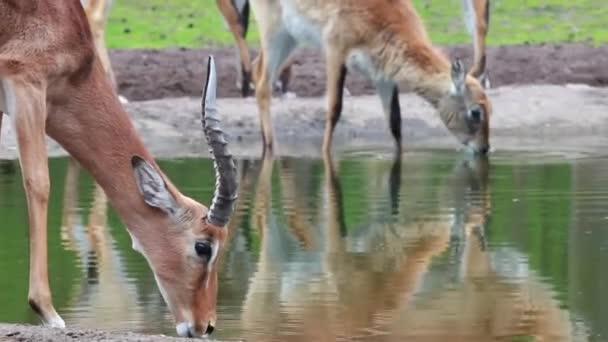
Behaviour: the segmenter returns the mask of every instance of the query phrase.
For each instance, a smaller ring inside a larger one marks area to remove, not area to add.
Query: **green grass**
[[[233,46],[233,39],[223,22],[214,0],[119,0],[115,3],[108,26],[107,39],[110,48],[157,48],[174,47]],[[597,45],[608,42],[608,31],[605,27],[608,23],[608,1],[587,0],[491,0],[491,25],[488,40],[489,45],[507,45],[531,43],[588,42]],[[447,45],[470,43],[462,18],[462,0],[413,0],[417,8],[424,20],[434,42]],[[257,33],[253,19],[248,40],[253,45],[257,44]]]

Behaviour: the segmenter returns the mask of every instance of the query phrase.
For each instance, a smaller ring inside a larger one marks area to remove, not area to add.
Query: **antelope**
[[[323,47],[326,61],[327,87],[327,118],[322,149],[325,153],[330,149],[334,130],[341,114],[344,83],[347,71],[353,69],[360,71],[375,83],[382,105],[383,110],[390,122],[390,128],[398,149],[401,149],[401,112],[398,99],[399,87],[405,88],[418,94],[437,110],[441,119],[450,132],[467,148],[477,153],[485,154],[489,148],[489,136],[490,102],[478,80],[466,72],[461,61],[457,59],[451,63],[440,51],[434,48],[416,11],[411,0],[372,0],[368,1],[340,0],[323,1],[317,0],[250,0],[259,27],[261,43],[261,50],[254,72],[255,88],[264,144],[268,149],[273,147],[273,131],[270,116],[271,91],[270,86],[281,67],[299,44],[312,43]]]
[[[221,13],[233,36],[236,43],[237,60],[236,65],[237,72],[236,87],[240,89],[243,97],[249,96],[252,92],[252,66],[250,56],[249,48],[246,42],[246,37],[248,32],[250,16],[250,7],[249,0],[216,0],[217,6]],[[291,77],[291,66],[289,62],[282,70],[277,87],[285,95],[288,91],[288,84]]]
[[[251,92],[251,85],[247,82],[251,81],[251,62],[249,58],[249,49],[245,41],[248,30],[250,14],[249,0],[217,0],[220,10],[234,37],[236,43],[237,59],[236,65],[237,73],[237,88],[240,88],[243,97],[248,96]],[[490,88],[490,82],[489,75],[486,69],[486,38],[489,27],[489,0],[463,0],[466,27],[473,41],[474,53],[474,63],[470,73],[475,77],[478,78],[485,88]],[[283,94],[287,93],[288,89],[288,84],[292,74],[290,62],[285,62],[278,82],[278,87]]]
[[[203,92],[202,119],[203,129],[214,159],[217,182],[216,191],[209,208],[182,194],[162,172],[145,146],[116,96],[100,62],[84,10],[78,0],[58,1],[0,0],[0,112],[9,116],[16,133],[19,158],[28,207],[30,250],[28,302],[46,325],[63,328],[66,324],[54,308],[48,279],[47,254],[47,217],[50,185],[45,133],[58,142],[98,183],[125,224],[133,242],[133,247],[143,255],[153,271],[158,287],[176,322],[177,334],[181,336],[199,336],[213,331],[216,319],[217,267],[225,235],[225,227],[231,216],[238,189],[234,164],[221,129],[216,104],[217,77],[213,57],[209,58],[206,81]]]

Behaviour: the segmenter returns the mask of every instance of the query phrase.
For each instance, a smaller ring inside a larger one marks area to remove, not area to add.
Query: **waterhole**
[[[363,151],[322,159],[273,158],[237,160],[242,193],[231,222],[228,246],[219,267],[218,323],[213,337],[224,340],[295,341],[366,340],[446,340],[452,338],[466,341],[597,340],[608,337],[608,309],[605,291],[608,286],[608,158],[497,152],[488,159],[476,159],[451,151],[419,151],[406,153],[399,159],[381,151]],[[56,307],[69,326],[175,335],[174,324],[144,258],[132,249],[128,232],[91,178],[67,158],[50,159],[52,190],[49,212],[50,279]],[[27,304],[28,247],[27,209],[17,162],[0,162],[0,322],[40,323]],[[185,194],[208,205],[215,181],[211,161],[204,159],[160,160],[160,166]]]

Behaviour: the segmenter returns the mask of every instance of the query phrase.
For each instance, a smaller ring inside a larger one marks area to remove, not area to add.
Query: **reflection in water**
[[[606,318],[600,305],[587,299],[604,292],[600,285],[595,292],[581,291],[607,278],[602,263],[590,260],[608,260],[596,246],[608,246],[579,226],[601,225],[608,214],[606,193],[596,190],[606,184],[605,167],[572,167],[560,165],[537,167],[490,163],[485,159],[467,159],[430,153],[410,153],[391,160],[348,155],[336,160],[327,154],[320,160],[277,158],[269,153],[258,160],[239,160],[241,195],[228,229],[227,247],[219,267],[218,338],[258,341],[331,341],[336,340],[489,341],[496,340],[547,341],[586,340],[591,333],[602,331]],[[174,335],[171,319],[143,258],[130,250],[130,239],[107,204],[103,191],[84,176],[75,161],[67,160],[63,169],[52,161],[51,172],[66,182],[59,197],[61,212],[50,212],[50,235],[61,236],[63,249],[75,253],[81,274],[70,277],[66,301],[60,308],[69,325]],[[206,198],[213,189],[213,176],[204,188],[199,188],[200,172],[208,161],[165,162],[165,169],[196,197]],[[20,204],[15,193],[20,180],[16,170],[0,166],[0,214]],[[4,249],[0,254],[0,270],[3,260],[24,259],[16,250]],[[596,277],[590,277],[576,266],[583,264],[593,268]],[[560,266],[571,263],[572,276]],[[0,306],[0,316],[11,314]],[[562,257],[564,249],[570,251],[564,262]],[[544,189],[563,189],[554,191],[547,196]],[[23,272],[23,283],[27,284],[27,272]],[[14,231],[0,229],[0,235]]]
[[[334,340],[348,337],[428,339],[442,341],[448,338],[464,338],[469,341],[486,341],[507,336],[528,336],[544,340],[566,339],[571,336],[567,315],[552,298],[551,292],[536,279],[530,277],[521,282],[512,283],[493,268],[490,255],[487,251],[485,236],[486,223],[491,213],[491,200],[488,187],[488,159],[459,161],[439,192],[444,195],[437,203],[439,207],[449,208],[452,214],[443,216],[416,215],[405,224],[379,220],[361,222],[363,226],[355,236],[348,236],[344,216],[345,211],[341,184],[332,158],[324,157],[325,180],[325,212],[319,214],[320,220],[317,225],[309,225],[307,234],[298,233],[288,236],[273,216],[268,204],[272,201],[271,179],[273,163],[272,157],[263,160],[254,202],[255,224],[261,235],[260,257],[243,305],[242,323],[251,340]],[[442,270],[435,270],[430,267],[432,260],[450,248],[460,250],[456,261],[459,279],[448,287],[426,285],[426,278],[441,277]],[[399,206],[401,159],[395,159],[386,185],[392,214]],[[295,248],[295,241],[305,246],[311,241],[320,241],[314,250]],[[293,173],[280,173],[282,189],[293,179]],[[300,218],[299,222],[308,222],[308,218]],[[295,208],[289,208],[289,212],[297,212]]]
[[[144,324],[154,315],[154,311],[148,311],[137,303],[137,289],[126,274],[122,258],[115,248],[115,243],[109,231],[107,220],[108,207],[106,195],[99,185],[94,184],[92,204],[85,224],[79,205],[79,177],[81,169],[74,159],[69,159],[65,183],[63,213],[61,230],[62,240],[66,248],[75,252],[85,274],[69,304],[77,311],[67,313],[66,318],[68,324],[84,327],[114,329],[133,329],[138,330],[144,328]],[[111,316],[111,320],[103,319]],[[147,319],[144,314],[149,315]]]

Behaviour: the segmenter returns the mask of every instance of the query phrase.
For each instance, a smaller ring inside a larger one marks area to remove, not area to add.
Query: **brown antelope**
[[[216,164],[217,188],[209,209],[181,193],[162,172],[138,135],[129,117],[120,104],[99,60],[83,8],[78,0],[40,2],[32,0],[0,0],[0,112],[9,115],[16,133],[19,158],[28,207],[30,232],[30,260],[29,303],[47,325],[61,327],[66,325],[53,306],[48,279],[47,256],[47,216],[50,186],[45,134],[54,139],[86,169],[103,189],[109,201],[124,221],[133,240],[133,246],[145,256],[155,276],[158,286],[174,317],[178,334],[182,336],[198,336],[212,331],[216,317],[217,271],[216,264],[226,235],[224,227],[230,218],[237,191],[235,168],[220,126],[215,100],[217,79],[213,59],[209,60],[208,75],[203,94],[203,127]]]
[[[246,42],[246,37],[248,32],[250,16],[250,7],[249,0],[216,0],[218,7],[236,42],[237,60],[236,64],[237,70],[237,76],[236,85],[241,91],[242,96],[246,97],[250,95],[252,91],[252,69],[249,48]],[[287,64],[284,67],[279,80],[278,87],[282,93],[288,92],[288,83],[291,76],[291,65]]]
[[[248,31],[250,12],[249,0],[217,0],[220,9],[236,41],[237,55],[237,88],[240,88],[243,96],[248,96],[251,91],[251,87],[246,81],[251,81],[251,62],[249,58],[249,50],[245,40]],[[470,73],[474,76],[478,78],[484,87],[489,88],[490,82],[488,74],[486,70],[486,38],[489,26],[489,0],[463,0],[465,17],[465,22],[473,41],[474,53],[474,63]],[[279,89],[285,94],[288,90],[288,83],[291,76],[291,63],[285,62],[278,84]]]
[[[323,147],[324,152],[331,148],[333,132],[341,114],[344,80],[349,69],[359,70],[375,83],[385,114],[390,120],[390,127],[398,147],[401,148],[401,116],[398,99],[399,87],[415,92],[429,102],[438,112],[445,125],[460,142],[475,152],[484,153],[489,150],[489,124],[491,105],[479,81],[467,73],[459,59],[452,63],[438,50],[433,47],[422,22],[410,0],[371,0],[367,1],[345,0],[250,0],[260,30],[261,50],[254,72],[256,83],[256,95],[265,146],[271,148],[273,143],[273,132],[270,115],[271,85],[281,67],[298,45],[309,42],[323,46],[326,62],[327,86],[327,119]]]

